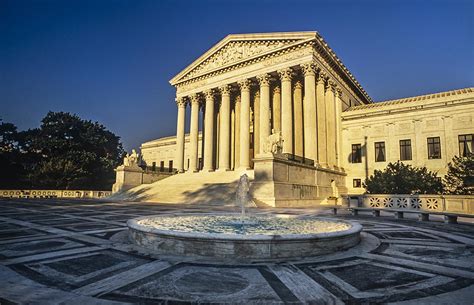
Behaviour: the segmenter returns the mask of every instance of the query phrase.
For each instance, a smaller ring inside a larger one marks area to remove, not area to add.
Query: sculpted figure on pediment
[[[229,43],[189,73],[186,77],[191,77],[193,76],[234,62],[255,56],[270,50],[278,48],[293,42],[291,41],[280,41],[235,41]]]

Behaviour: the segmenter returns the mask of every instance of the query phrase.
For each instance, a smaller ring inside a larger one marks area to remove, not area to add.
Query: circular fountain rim
[[[167,218],[181,217],[185,215],[151,215],[130,219],[127,222],[128,228],[134,230],[152,234],[170,236],[180,238],[207,240],[232,240],[239,241],[243,240],[248,241],[266,241],[277,240],[281,241],[300,240],[323,239],[335,238],[340,237],[344,237],[362,232],[362,226],[358,222],[325,217],[302,215],[295,215],[279,214],[270,216],[266,215],[260,217],[272,217],[285,216],[285,218],[306,219],[315,219],[343,223],[350,225],[348,229],[330,232],[299,234],[247,234],[212,233],[194,232],[188,232],[169,230],[157,229],[146,225],[142,225],[138,223],[140,220],[160,217]],[[225,216],[214,213],[202,213],[204,214],[192,215],[194,217],[205,216]],[[225,215],[226,216],[233,215],[238,216],[238,213],[230,213]]]

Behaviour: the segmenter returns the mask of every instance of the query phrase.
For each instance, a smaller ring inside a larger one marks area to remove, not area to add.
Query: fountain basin
[[[317,256],[347,249],[356,245],[360,242],[361,225],[355,222],[313,217],[289,216],[266,216],[253,218],[250,226],[239,228],[232,219],[238,221],[239,215],[231,216],[199,215],[195,216],[149,216],[132,219],[127,222],[130,240],[137,245],[150,249],[159,254],[183,256],[194,256],[227,259],[286,259]],[[212,224],[208,225],[209,220],[220,223],[221,225]],[[260,222],[264,224],[260,229]]]

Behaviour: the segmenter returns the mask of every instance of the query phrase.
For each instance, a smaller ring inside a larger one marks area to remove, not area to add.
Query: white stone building
[[[252,195],[256,201],[275,206],[305,206],[325,202],[342,194],[362,192],[361,182],[376,169],[383,169],[388,162],[400,160],[418,166],[426,166],[443,176],[447,164],[453,156],[472,149],[474,129],[474,89],[470,88],[391,101],[374,103],[362,87],[317,32],[295,32],[287,33],[247,34],[229,35],[169,81],[176,88],[177,118],[177,136],[163,138],[143,143],[141,147],[142,156],[147,165],[163,171],[174,169],[181,173],[181,179],[192,181],[193,174],[202,181],[219,181],[218,177],[229,171],[240,173],[245,170],[254,175]],[[280,132],[283,140],[282,154],[273,154],[268,147],[269,135]],[[184,130],[186,120],[190,120],[190,132]],[[186,107],[190,107],[190,118],[186,118]],[[200,119],[203,130],[198,130]]]

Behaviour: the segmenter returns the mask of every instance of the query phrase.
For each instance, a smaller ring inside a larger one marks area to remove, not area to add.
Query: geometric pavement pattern
[[[309,259],[305,258],[284,262],[258,261],[217,261],[157,255],[130,243],[127,239],[126,221],[131,218],[149,215],[182,213],[186,214],[235,212],[235,207],[222,206],[99,202],[80,200],[32,200],[10,199],[0,201],[0,304],[200,304],[380,304],[474,304],[474,226],[469,224],[446,224],[439,222],[420,222],[409,220],[396,220],[386,217],[373,217],[340,215],[328,217],[355,220],[363,225],[362,243],[350,250]],[[253,213],[266,214],[324,214],[328,211],[312,209],[258,209]]]

